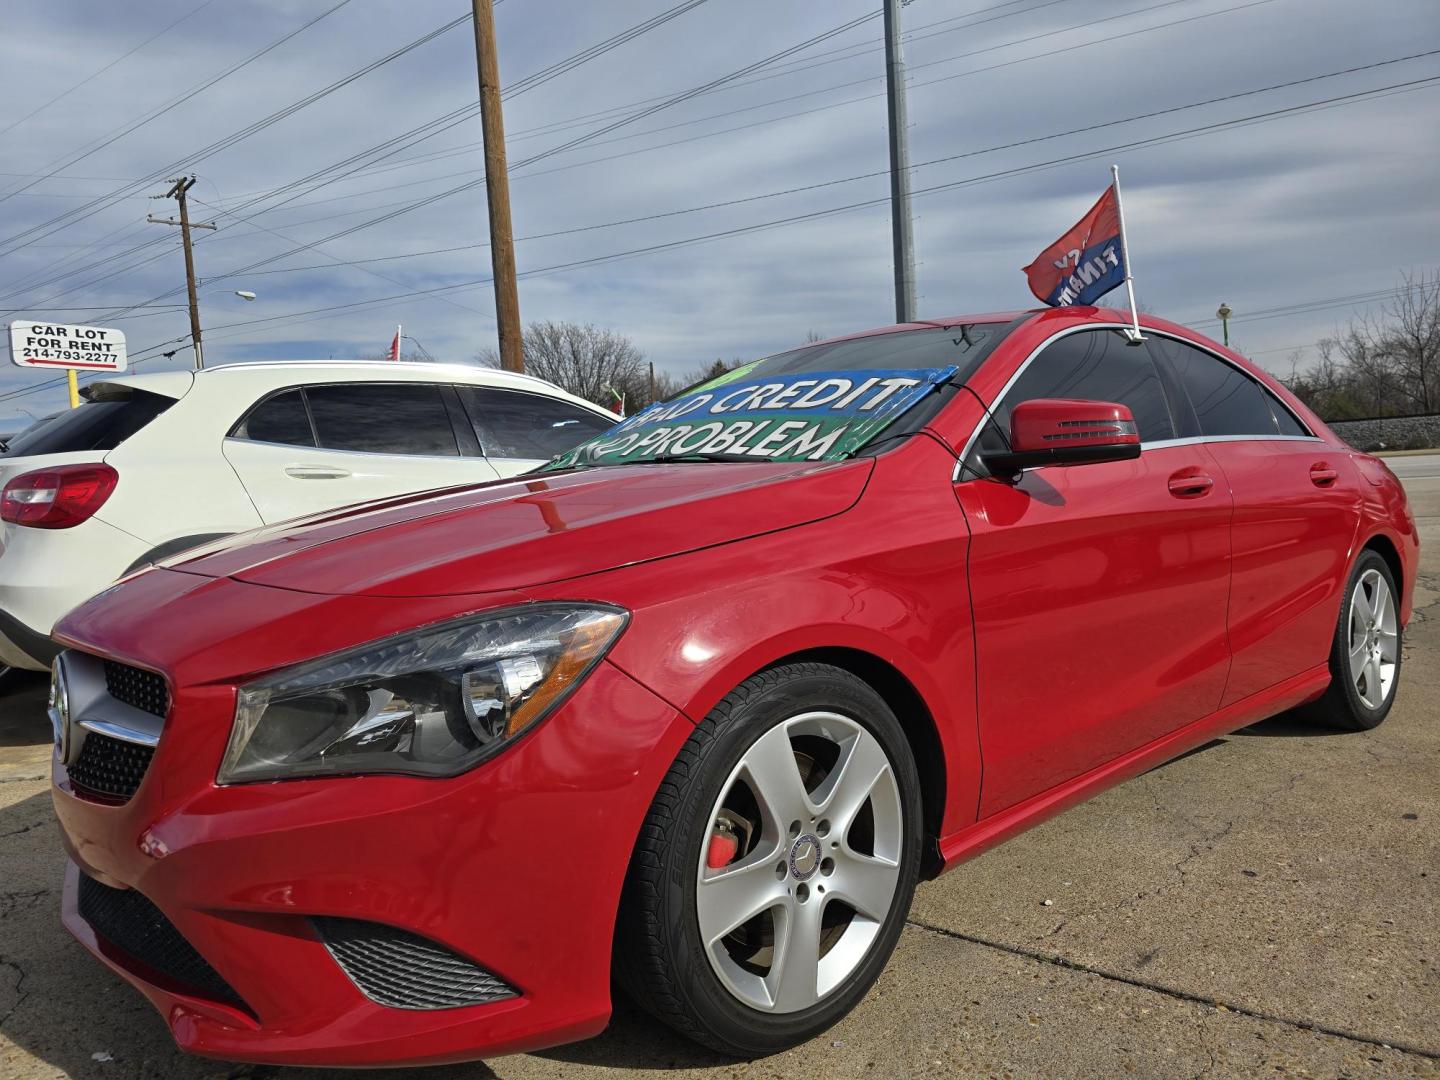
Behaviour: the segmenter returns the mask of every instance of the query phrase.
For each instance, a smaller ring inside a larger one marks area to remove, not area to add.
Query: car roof
[[[1037,313],[1033,310],[1009,311],[920,319],[907,323],[900,323],[872,328],[830,338],[808,344],[826,344],[900,332],[985,323],[1008,323],[1027,315]],[[794,348],[806,347],[802,345]]]
[[[88,397],[104,397],[106,387],[137,389],[179,399],[201,378],[208,383],[235,383],[237,391],[261,393],[294,385],[337,382],[429,382],[440,381],[544,393],[602,412],[603,408],[565,391],[557,385],[536,376],[475,365],[448,363],[422,363],[401,361],[319,360],[315,361],[266,361],[225,364],[194,371],[152,372],[98,380],[87,387]]]

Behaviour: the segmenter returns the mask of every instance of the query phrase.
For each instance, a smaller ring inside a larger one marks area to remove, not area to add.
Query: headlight
[[[400,773],[423,776],[453,776],[472,767],[538,723],[584,678],[624,627],[628,615],[611,607],[537,604],[431,626],[294,667],[240,689],[234,725],[218,778],[220,783],[362,773]]]

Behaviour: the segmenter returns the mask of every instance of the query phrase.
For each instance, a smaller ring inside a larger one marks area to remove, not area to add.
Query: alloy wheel
[[[840,987],[865,958],[896,898],[904,836],[900,791],[891,762],[878,739],[857,721],[835,712],[801,713],[771,728],[746,750],[724,785],[710,815],[710,826],[698,857],[696,903],[702,943],[712,968],[729,993],[745,1004],[767,1013],[793,1013],[809,1008]]]
[[[1372,567],[1364,572],[1357,580],[1350,599],[1348,652],[1350,674],[1361,701],[1370,709],[1379,709],[1387,700],[1394,686],[1398,657],[1398,623],[1393,595],[1380,571]]]

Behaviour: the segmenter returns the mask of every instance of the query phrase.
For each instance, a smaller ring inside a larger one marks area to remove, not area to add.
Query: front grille
[[[155,752],[153,747],[139,745],[87,730],[77,759],[67,769],[72,785],[85,793],[127,801],[134,795],[144,777]]]
[[[156,673],[107,660],[103,663],[107,690],[110,696],[133,707],[162,718],[167,715],[169,704],[169,691],[164,678]]]
[[[502,980],[471,961],[431,941],[387,925],[360,920],[325,917],[317,917],[312,920],[332,955],[352,981],[371,999],[385,1006],[415,1010],[452,1008],[499,1001],[516,996],[517,991]]]
[[[201,996],[249,1011],[240,997],[186,940],[160,910],[137,890],[112,888],[82,873],[79,882],[79,913],[99,937],[154,971]]]

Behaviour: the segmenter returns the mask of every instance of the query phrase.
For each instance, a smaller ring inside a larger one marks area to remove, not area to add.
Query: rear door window
[[[142,429],[174,404],[176,399],[140,390],[131,390],[123,396],[88,402],[33,426],[13,438],[4,452],[6,457],[112,450]]]
[[[1292,436],[1305,437],[1311,434],[1279,399],[1262,387],[1275,419],[1279,434],[1283,436]]]
[[[423,456],[459,457],[459,450],[439,386],[425,384],[379,383],[371,384],[314,386],[305,389],[319,446],[327,449],[380,454]]]
[[[1280,433],[1266,393],[1253,378],[1212,354],[1170,338],[1154,335],[1149,340],[1169,364],[1188,397],[1203,436],[1273,436]]]
[[[484,454],[489,457],[535,460],[548,460],[609,429],[616,422],[567,402],[535,394],[481,387],[457,386],[457,390],[473,423]]]
[[[315,446],[315,439],[302,391],[295,389],[274,396],[258,404],[234,431],[232,436],[256,441],[288,445]]]

